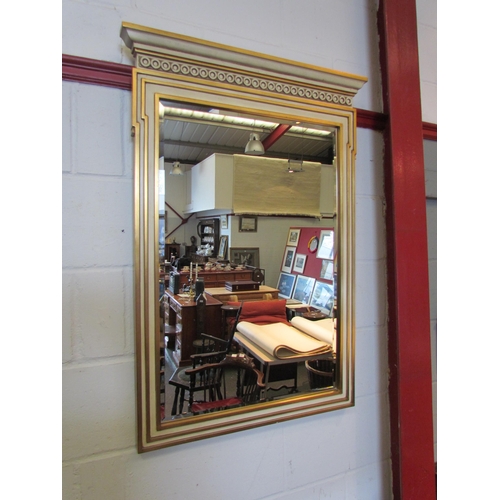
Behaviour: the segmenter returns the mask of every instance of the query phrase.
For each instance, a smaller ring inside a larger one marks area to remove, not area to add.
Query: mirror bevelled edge
[[[355,242],[354,238],[356,111],[352,106],[352,100],[367,78],[300,63],[124,22],[121,31],[121,37],[134,56],[132,123],[135,143],[134,164],[134,225],[136,390],[137,400],[138,452],[144,452],[268,424],[348,407],[354,405],[354,360],[355,332],[354,281]],[[175,422],[162,423],[158,406],[157,347],[156,307],[158,298],[156,236],[158,150],[159,102],[161,98],[221,107],[241,113],[248,113],[289,121],[300,121],[338,129],[337,165],[338,223],[340,243],[337,256],[339,270],[337,294],[340,312],[337,322],[339,345],[337,359],[338,387],[277,402],[271,401],[212,415],[196,416]]]

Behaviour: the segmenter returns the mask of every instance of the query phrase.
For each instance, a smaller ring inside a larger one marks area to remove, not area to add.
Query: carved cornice
[[[199,64],[189,63],[163,57],[139,54],[136,61],[137,67],[159,71],[166,73],[182,75],[205,80],[216,81],[262,91],[322,101],[341,105],[352,106],[352,96],[336,93],[321,89],[279,81],[275,79],[265,78],[242,72],[230,71]]]
[[[367,80],[365,77],[340,72],[329,69],[297,62],[182,35],[128,23],[122,23],[121,37],[136,59],[137,68],[157,71],[171,75],[175,74],[198,79],[245,88],[252,92],[263,92],[301,99],[306,99],[345,106],[352,107],[352,99]]]

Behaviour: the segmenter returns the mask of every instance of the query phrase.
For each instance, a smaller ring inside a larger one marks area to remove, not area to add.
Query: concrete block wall
[[[391,476],[387,384],[386,273],[382,173],[383,143],[381,133],[358,129],[356,220],[357,257],[356,268],[357,333],[356,350],[356,407],[139,455],[136,451],[133,340],[133,295],[132,172],[133,150],[130,136],[131,92],[63,81],[63,163],[62,167],[63,209],[63,498],[67,500],[199,499],[310,499],[385,499],[391,497]],[[233,1],[109,0],[93,1],[63,0],[63,53],[115,62],[133,63],[118,34],[123,20],[368,76],[370,80],[357,97],[354,106],[381,112],[380,86],[374,1],[365,0],[328,2],[313,0],[305,7],[302,1],[253,2]]]
[[[434,141],[424,141],[425,181],[426,179],[426,200],[428,243],[429,275],[430,299],[430,324],[431,344],[433,411],[434,437],[434,453],[436,463],[437,461],[437,143]]]
[[[437,0],[416,0],[417,16],[418,42],[420,69],[420,77],[422,108],[422,120],[426,122],[437,124]]]
[[[357,267],[357,300],[356,407],[349,409],[140,455],[135,449],[135,397],[133,347],[132,222],[132,142],[121,119],[130,113],[130,92],[95,86],[64,82],[63,87],[64,108],[63,127],[67,130],[64,157],[72,161],[63,165],[63,295],[64,299],[63,416],[63,489],[65,499],[208,498],[230,498],[235,490],[241,499],[274,498],[318,498],[323,494],[341,494],[340,498],[387,498],[390,492],[389,429],[388,425],[385,296],[385,253],[383,241],[383,207],[381,162],[382,136],[364,129],[359,131],[357,218],[359,222],[356,236],[359,247]],[[234,460],[235,450],[244,450],[245,459]],[[109,138],[98,146],[100,136]],[[99,113],[103,108],[114,112]]]

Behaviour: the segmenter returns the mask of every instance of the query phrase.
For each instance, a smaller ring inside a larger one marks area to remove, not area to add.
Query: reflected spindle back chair
[[[237,407],[259,401],[261,392],[265,387],[263,380],[264,374],[254,366],[253,359],[243,354],[233,354],[228,356],[218,363],[206,364],[193,369],[186,370],[186,375],[190,376],[189,402],[188,410],[194,414],[203,413]],[[194,399],[196,393],[197,400]]]

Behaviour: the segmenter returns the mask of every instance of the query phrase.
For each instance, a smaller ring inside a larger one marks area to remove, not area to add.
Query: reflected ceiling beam
[[[265,151],[269,148],[291,128],[291,125],[280,124],[262,141]]]

